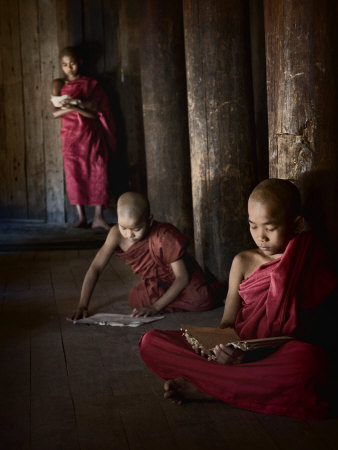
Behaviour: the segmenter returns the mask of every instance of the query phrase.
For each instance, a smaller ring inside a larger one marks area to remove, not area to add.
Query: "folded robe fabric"
[[[144,361],[153,372],[165,380],[181,377],[193,384],[201,391],[231,405],[258,412],[282,415],[306,419],[320,419],[326,417],[328,412],[327,369],[328,364],[324,351],[321,347],[300,340],[304,327],[301,319],[303,310],[314,310],[336,288],[337,280],[328,264],[326,252],[311,233],[303,233],[293,238],[281,258],[261,266],[242,282],[239,292],[243,299],[243,304],[236,321],[236,331],[243,338],[269,337],[284,334],[295,335],[298,339],[285,344],[273,353],[261,360],[234,365],[222,365],[216,362],[208,361],[194,352],[180,331],[168,331],[152,330],[141,337],[139,347],[140,353]]]
[[[67,192],[71,204],[88,205],[109,205],[109,189],[107,168],[108,160],[108,152],[115,149],[115,123],[110,108],[108,99],[103,89],[95,79],[83,76],[76,80],[65,83],[61,90],[61,95],[67,95],[82,102],[92,102],[97,105],[97,118],[93,119],[85,117],[76,112],[69,113],[61,118],[62,122],[61,133]]]
[[[125,260],[126,264],[130,265],[134,273],[140,275],[142,281],[130,291],[129,302],[132,308],[150,306],[163,295],[175,279],[170,264],[182,258],[185,262],[190,278],[189,284],[182,291],[175,300],[168,305],[163,311],[167,312],[190,311],[203,311],[211,309],[213,305],[212,292],[206,282],[205,276],[195,260],[187,254],[188,239],[173,225],[154,221],[149,233],[140,241],[135,243],[125,252],[120,249],[116,250],[116,255]]]
[[[299,322],[301,312],[313,310],[322,303],[335,288],[337,281],[329,259],[326,250],[311,232],[305,232],[298,235],[290,241],[282,257],[278,259],[262,265],[255,270],[250,276],[241,283],[239,293],[243,300],[242,307],[237,316],[235,328],[242,339],[249,339],[288,335],[294,335],[300,338],[304,337],[304,324]]]

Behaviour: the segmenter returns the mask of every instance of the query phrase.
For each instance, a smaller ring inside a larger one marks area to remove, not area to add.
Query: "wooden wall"
[[[289,0],[207,1],[177,0],[165,9],[159,0],[32,0],[0,0],[0,143],[0,219],[64,224],[73,220],[74,214],[65,194],[59,127],[60,123],[51,116],[49,100],[51,80],[59,75],[58,52],[62,46],[80,44],[84,46],[91,73],[99,78],[109,94],[116,119],[119,155],[113,174],[115,194],[128,188],[146,192],[153,201],[153,214],[187,229],[193,222],[197,255],[200,262],[221,278],[226,278],[233,255],[247,244],[245,212],[240,216],[238,208],[245,208],[245,199],[253,183],[270,175],[295,179],[300,185],[307,203],[307,213],[315,226],[319,211],[327,225],[324,231],[336,245],[337,159],[336,114],[337,106],[337,0]],[[156,173],[160,168],[165,176],[165,183]],[[239,230],[241,234],[235,242],[231,235]],[[320,208],[312,208],[315,197]],[[186,135],[189,118],[189,141]],[[154,115],[154,105],[160,105]]]
[[[137,23],[139,2],[132,0],[125,2],[116,0],[14,0],[10,2],[1,0],[0,6],[1,26],[0,47],[1,65],[0,80],[1,84],[0,101],[3,106],[0,118],[1,147],[0,158],[0,218],[23,221],[34,221],[52,223],[62,223],[73,220],[74,210],[70,208],[65,193],[61,143],[59,134],[60,122],[52,118],[49,100],[52,80],[61,75],[58,58],[59,49],[67,45],[83,45],[87,51],[87,66],[92,74],[99,77],[110,97],[117,124],[117,134],[119,150],[118,163],[120,168],[114,172],[116,194],[125,189],[129,180],[133,188],[145,192],[146,188],[145,162],[138,55],[139,40]],[[128,160],[129,170],[125,167]]]

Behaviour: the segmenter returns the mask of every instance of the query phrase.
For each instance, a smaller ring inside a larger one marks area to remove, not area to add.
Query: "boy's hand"
[[[244,357],[244,352],[238,349],[236,349],[232,347],[223,345],[224,344],[219,344],[213,349],[213,353],[214,353],[216,357],[216,361],[221,364],[228,365],[240,364]]]
[[[79,320],[88,316],[88,311],[87,307],[78,307],[73,313],[71,317],[67,317],[67,320],[70,321],[74,321]]]
[[[157,309],[152,306],[145,306],[147,307],[134,308],[131,315],[134,317],[147,317],[155,315],[158,313]]]
[[[71,111],[69,112],[76,111],[79,109],[77,107],[71,104],[67,103],[66,103],[62,105],[61,109]]]

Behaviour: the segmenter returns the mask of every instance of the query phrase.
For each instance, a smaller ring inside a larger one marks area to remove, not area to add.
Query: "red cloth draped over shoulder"
[[[103,205],[107,207],[109,203],[109,191],[107,167],[109,151],[115,151],[116,144],[115,137],[115,123],[111,111],[108,99],[101,85],[93,78],[83,76],[76,80],[65,83],[61,90],[61,95],[66,95],[84,102],[92,102],[97,105],[97,118],[93,119],[85,117],[74,111],[62,117],[62,125],[61,129],[62,147],[66,180],[67,193],[71,204],[90,205]]]
[[[299,315],[301,311],[313,309],[321,303],[335,288],[337,280],[331,267],[326,250],[311,232],[305,232],[295,236],[289,243],[282,257],[259,267],[245,280],[240,285],[239,293],[243,300],[236,322],[236,330],[242,339],[260,338],[287,335],[295,335],[299,337],[300,326]]]
[[[191,311],[204,311],[212,308],[213,304],[212,296],[206,283],[205,276],[195,260],[187,254],[187,248],[189,244],[189,240],[173,225],[154,221],[149,233],[140,241],[134,244],[125,252],[119,249],[117,250],[116,255],[125,260],[126,264],[130,265],[134,273],[138,274],[142,279],[141,283],[134,287],[129,294],[129,302],[132,308],[151,305],[162,296],[174,281],[174,275],[170,264],[178,260],[183,258],[190,276],[190,282],[177,298],[165,308],[164,312]]]

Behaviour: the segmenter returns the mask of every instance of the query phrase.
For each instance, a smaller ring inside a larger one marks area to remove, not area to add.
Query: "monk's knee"
[[[140,339],[139,344],[138,343],[140,353],[142,357],[147,354],[149,354],[156,345],[156,343],[158,340],[158,330],[156,330],[152,329],[143,334]]]

